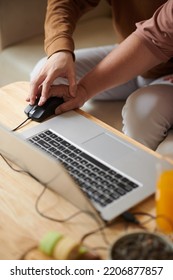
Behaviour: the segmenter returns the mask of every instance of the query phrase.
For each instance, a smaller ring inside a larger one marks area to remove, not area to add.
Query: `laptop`
[[[89,213],[98,219],[105,222],[110,222],[118,216],[151,195],[155,192],[156,172],[156,165],[159,160],[159,155],[126,137],[120,132],[115,133],[86,117],[76,111],[72,111],[56,116],[21,133],[13,133],[1,126],[0,133],[0,145],[1,153],[30,173],[43,183],[47,185],[79,208]]]

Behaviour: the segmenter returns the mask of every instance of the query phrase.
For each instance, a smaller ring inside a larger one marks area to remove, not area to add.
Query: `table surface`
[[[0,251],[0,259],[20,259],[22,255],[26,253],[31,247],[37,246],[43,235],[52,230],[61,232],[74,238],[80,240],[86,234],[99,228],[98,225],[92,218],[85,214],[81,214],[66,222],[62,223],[45,218],[36,211],[36,204],[39,196],[43,190],[43,186],[28,175],[12,170],[4,160],[0,157],[0,167],[1,169],[0,176],[0,242],[1,246]],[[6,86],[0,89],[0,117],[1,123],[12,129],[26,119],[24,112],[24,108],[28,105],[25,100],[29,92],[29,82],[17,82]],[[121,235],[139,229],[139,227],[126,222],[119,216],[112,225],[106,228],[101,232],[99,231],[89,236],[84,240],[84,244],[92,248],[96,248],[102,259],[109,259],[109,249],[112,243]],[[47,188],[45,192],[40,200],[38,206],[41,213],[55,219],[65,219],[78,210],[75,207]],[[154,195],[147,199],[132,209],[134,212],[138,212],[150,214],[155,214]],[[155,220],[151,219],[146,215],[137,216],[141,223],[145,224],[145,227],[150,230],[155,230]],[[90,118],[104,126],[108,126],[89,115],[83,113],[86,117]],[[22,130],[38,124],[34,122],[30,122],[22,128]],[[121,133],[110,127],[108,128],[116,133]]]

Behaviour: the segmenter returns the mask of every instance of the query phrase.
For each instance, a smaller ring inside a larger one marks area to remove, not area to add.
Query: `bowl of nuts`
[[[158,233],[155,233],[143,231],[138,231],[140,232],[133,232],[126,234],[122,235],[117,239],[115,241],[111,246],[110,251],[110,259],[115,260],[173,260],[173,244],[171,240],[166,236]]]

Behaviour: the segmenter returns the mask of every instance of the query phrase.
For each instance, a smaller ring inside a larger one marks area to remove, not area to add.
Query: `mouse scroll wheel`
[[[35,113],[35,109],[32,109],[29,113],[29,115],[33,115]]]
[[[36,106],[37,108],[36,104],[31,110],[31,111],[29,112],[33,114],[36,110]]]
[[[34,114],[36,110],[36,106],[34,107],[29,111],[28,116],[30,117],[34,115],[32,114]]]

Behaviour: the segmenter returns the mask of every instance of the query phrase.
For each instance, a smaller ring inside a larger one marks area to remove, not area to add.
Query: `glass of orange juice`
[[[156,187],[156,216],[157,226],[159,230],[165,233],[169,233],[173,232],[173,158],[164,157],[159,161],[158,166],[158,170],[157,168],[158,173]]]

